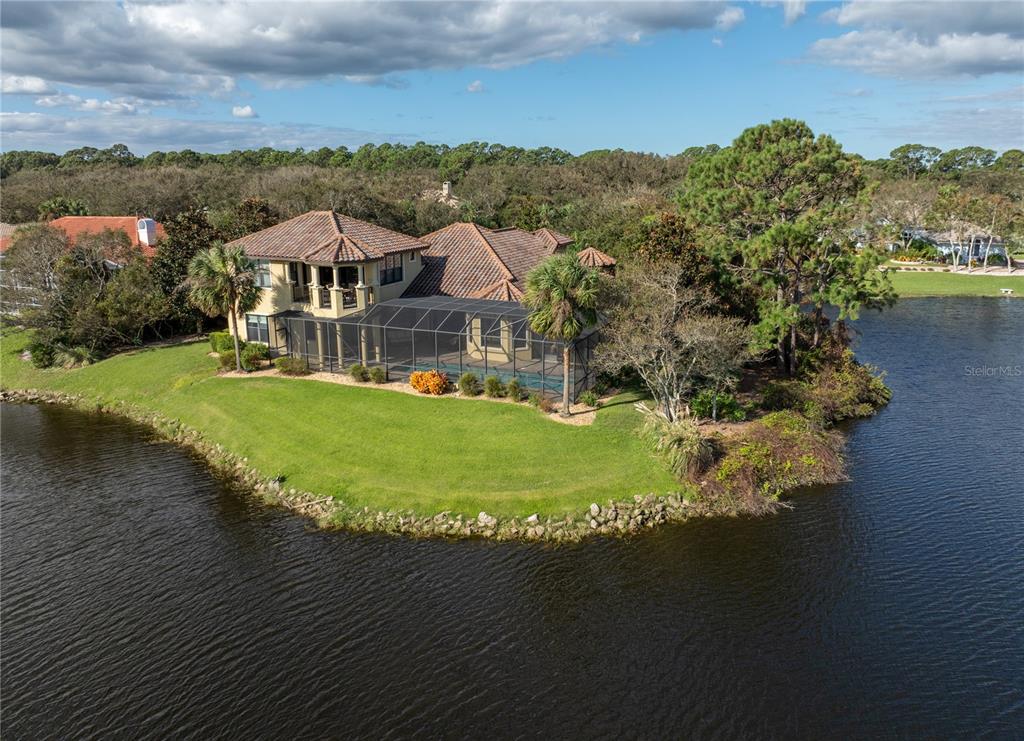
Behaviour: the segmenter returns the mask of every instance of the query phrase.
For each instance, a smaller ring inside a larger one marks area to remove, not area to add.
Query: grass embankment
[[[283,378],[219,378],[207,343],[195,343],[131,352],[74,370],[38,370],[18,357],[29,340],[26,332],[5,329],[0,346],[0,383],[4,388],[64,392],[107,404],[120,401],[177,421],[201,433],[206,440],[242,457],[266,477],[284,476],[284,487],[337,497],[350,506],[382,510],[408,509],[424,515],[448,510],[475,516],[481,510],[504,517],[577,513],[598,502],[652,492],[662,495],[680,488],[668,471],[650,456],[632,431],[638,420],[630,396],[620,396],[599,412],[593,426],[579,427],[554,423],[530,407],[446,398],[423,398],[376,389]]]
[[[989,275],[967,274],[966,271],[957,273],[921,271],[916,272],[890,270],[889,274],[897,294],[901,297],[930,296],[1001,296],[1000,288],[1012,288],[1014,298],[1024,296],[1024,270],[1019,274],[993,276]]]

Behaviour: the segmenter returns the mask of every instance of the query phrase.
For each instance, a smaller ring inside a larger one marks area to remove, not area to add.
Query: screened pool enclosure
[[[336,319],[321,319],[289,311],[271,317],[270,347],[273,353],[303,357],[313,369],[337,373],[356,363],[385,369],[390,378],[407,378],[413,371],[435,369],[445,372],[454,383],[463,372],[473,372],[481,378],[494,374],[506,382],[516,376],[523,387],[554,397],[561,396],[563,383],[563,343],[533,333],[528,326],[528,310],[516,303],[436,296],[396,299],[374,304],[364,311]],[[590,361],[599,336],[595,327],[576,340],[571,347],[570,388],[572,398],[593,385],[595,374]]]

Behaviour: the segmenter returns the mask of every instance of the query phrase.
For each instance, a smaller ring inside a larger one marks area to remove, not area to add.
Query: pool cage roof
[[[444,333],[459,334],[464,332],[479,320],[478,333],[482,335],[494,334],[510,330],[516,335],[530,330],[528,322],[530,311],[518,303],[481,299],[472,299],[443,296],[431,296],[419,298],[401,298],[384,301],[373,305],[363,312],[340,318],[338,322],[357,326],[390,329],[425,330]],[[597,328],[589,328],[579,339],[585,338]]]

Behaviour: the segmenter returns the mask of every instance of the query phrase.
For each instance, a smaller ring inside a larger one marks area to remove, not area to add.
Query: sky
[[[849,150],[873,159],[908,141],[941,147],[1024,148],[1024,2],[970,1],[759,2],[414,2],[14,2],[0,4],[0,148],[55,151],[125,142],[134,153],[187,148],[211,153],[266,146],[282,149],[357,146],[370,142],[496,142],[509,145],[558,147],[577,153],[606,147],[673,155],[693,145],[729,144],[745,127],[783,117],[803,119],[817,132],[831,134]]]

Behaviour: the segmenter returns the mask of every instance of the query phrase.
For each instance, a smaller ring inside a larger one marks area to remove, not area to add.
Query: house
[[[20,225],[18,225],[0,222],[0,257],[6,251],[10,244],[14,233]]]
[[[552,230],[491,229],[470,223],[455,223],[418,239],[330,211],[313,211],[232,242],[256,263],[258,284],[265,290],[256,310],[238,319],[239,333],[244,340],[266,343],[273,354],[303,357],[313,369],[339,373],[353,364],[383,367],[390,376],[405,377],[417,370],[440,369],[455,377],[465,372],[519,379],[524,387],[559,396],[563,385],[563,343],[538,336],[528,328],[528,311],[521,305],[527,272],[551,255],[569,248],[573,240]],[[594,382],[590,359],[598,338],[594,330],[575,341],[570,379],[574,397]],[[585,259],[613,266],[613,259],[594,249]]]
[[[152,219],[129,216],[66,216],[50,221],[49,226],[60,229],[66,233],[69,245],[74,245],[76,241],[86,235],[100,234],[107,230],[120,231],[127,235],[132,246],[139,249],[148,260],[155,255],[157,242],[165,236],[163,226]],[[16,271],[4,269],[4,259],[18,228],[31,225],[18,225],[2,224],[0,228],[0,291],[5,295],[0,309],[5,313],[14,313],[27,306],[39,306],[39,300],[31,287],[23,284]],[[120,269],[117,255],[104,255],[107,267],[112,270]],[[52,275],[46,281],[52,285]]]
[[[151,258],[155,255],[157,242],[166,236],[163,225],[149,218],[129,216],[64,216],[49,222],[50,226],[63,230],[67,235],[72,245],[82,236],[102,233],[106,230],[125,232],[133,247],[138,247],[147,258]]]
[[[959,263],[966,265],[971,260],[981,263],[984,259],[987,248],[990,257],[997,255],[1005,259],[1007,254],[1002,237],[992,234],[986,228],[971,224],[964,224],[961,230],[933,231],[920,228],[905,229],[900,236],[907,240],[918,240],[932,245],[941,254],[952,260],[959,258]],[[890,245],[890,251],[895,251],[900,245]]]

